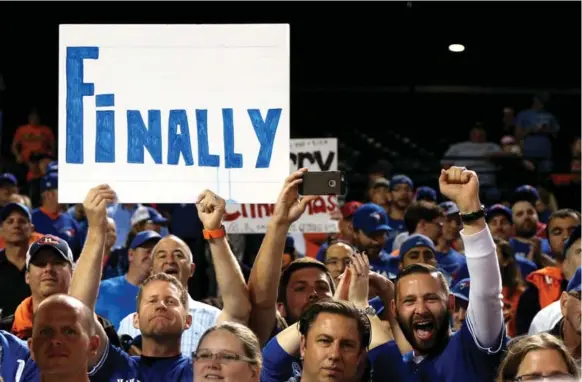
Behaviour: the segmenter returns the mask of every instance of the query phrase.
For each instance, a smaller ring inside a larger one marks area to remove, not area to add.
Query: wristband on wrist
[[[459,214],[461,218],[462,222],[468,223],[471,222],[475,221],[481,218],[485,217],[485,208],[482,204],[481,207],[479,211],[463,214],[461,213]]]
[[[223,224],[219,229],[214,230],[210,230],[204,229],[203,232],[204,239],[207,240],[216,239],[221,238],[226,236],[226,232]]]

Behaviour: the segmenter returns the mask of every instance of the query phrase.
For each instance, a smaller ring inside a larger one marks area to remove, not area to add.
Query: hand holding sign
[[[457,204],[462,214],[472,213],[480,210],[481,206],[479,198],[479,184],[477,174],[473,171],[467,170],[466,168],[453,166],[446,170],[442,170],[439,179],[439,187],[442,194]]]
[[[299,185],[303,180],[302,175],[308,171],[304,168],[291,174],[285,181],[284,186],[275,205],[274,211],[272,219],[275,224],[283,224],[290,225],[298,219],[305,211],[308,204],[316,198],[315,196],[305,196],[299,199]]]
[[[205,189],[197,198],[196,205],[200,219],[205,229],[210,230],[215,230],[220,229],[225,210],[226,201],[211,191]]]
[[[90,228],[103,230],[103,233],[107,231],[108,224],[107,219],[107,206],[115,202],[116,198],[115,192],[111,189],[109,185],[104,184],[93,188],[89,191],[83,203],[83,207],[88,220],[88,224]]]

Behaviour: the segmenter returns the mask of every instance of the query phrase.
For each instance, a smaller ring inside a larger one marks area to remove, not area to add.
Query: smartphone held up
[[[307,172],[303,174],[303,181],[299,186],[299,195],[313,195],[317,196],[326,195],[345,195],[347,186],[344,175],[341,171],[324,171],[320,172]]]

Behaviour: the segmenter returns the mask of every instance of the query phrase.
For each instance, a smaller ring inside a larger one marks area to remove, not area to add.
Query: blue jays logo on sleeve
[[[460,283],[459,284],[459,288],[462,290],[467,288],[470,287],[470,281],[465,281]]]

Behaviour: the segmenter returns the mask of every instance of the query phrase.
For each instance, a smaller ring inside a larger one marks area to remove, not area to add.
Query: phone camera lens
[[[328,181],[328,185],[331,189],[332,188],[336,187],[336,181],[334,180],[330,180]]]

